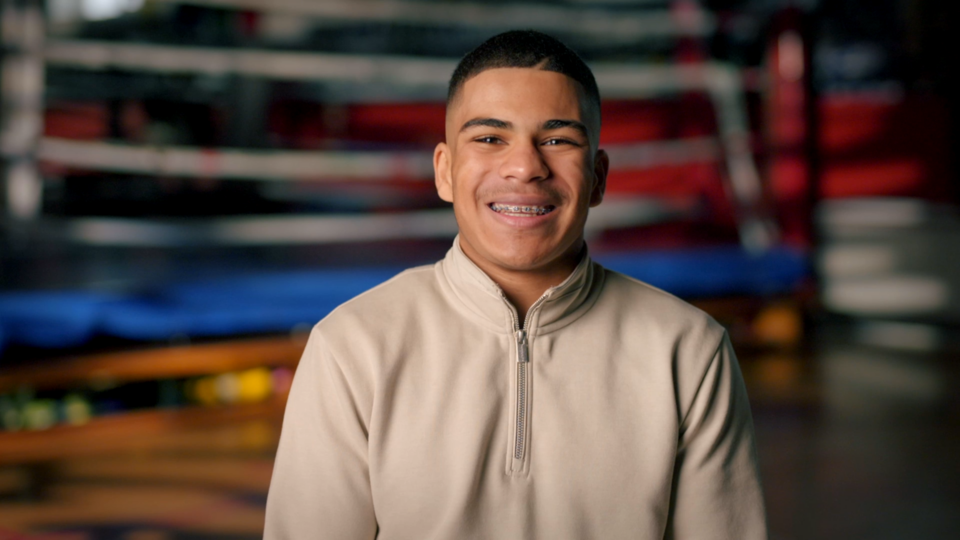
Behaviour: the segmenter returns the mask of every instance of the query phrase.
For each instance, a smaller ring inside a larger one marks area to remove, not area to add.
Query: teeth
[[[527,214],[544,215],[552,211],[552,207],[532,206],[504,205],[493,203],[490,208],[499,213],[518,214]]]

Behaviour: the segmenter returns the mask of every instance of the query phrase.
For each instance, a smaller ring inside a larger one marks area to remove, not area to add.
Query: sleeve
[[[744,383],[732,346],[725,333],[707,368],[682,423],[674,474],[670,516],[665,537],[674,540],[701,539],[762,540],[767,538],[765,510],[759,475],[751,414]]]
[[[372,539],[376,536],[377,525],[372,502],[367,455],[367,425],[364,419],[363,399],[358,399],[360,385],[337,362],[324,346],[320,332],[314,328],[297,369],[288,398],[266,506],[264,540],[290,540],[323,539],[349,540]]]

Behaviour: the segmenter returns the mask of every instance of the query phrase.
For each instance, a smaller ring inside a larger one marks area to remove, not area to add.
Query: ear
[[[598,205],[602,202],[605,193],[607,176],[609,169],[609,157],[604,150],[599,149],[595,155],[593,167],[594,179],[594,183],[590,198],[590,206],[594,207]]]
[[[433,158],[433,162],[435,177],[435,183],[438,194],[441,199],[447,202],[453,203],[453,193],[451,163],[452,163],[449,146],[446,143],[442,142],[436,146]]]

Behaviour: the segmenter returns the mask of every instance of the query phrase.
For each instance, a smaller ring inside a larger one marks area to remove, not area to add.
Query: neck
[[[540,278],[527,278],[516,276],[490,277],[500,286],[508,300],[516,308],[520,324],[523,324],[530,308],[549,288],[560,284],[572,272],[573,268],[568,272],[564,273],[562,277],[558,276],[554,279]]]
[[[573,272],[579,263],[582,255],[584,245],[582,241],[578,246],[551,263],[542,268],[517,270],[494,265],[471,253],[469,249],[461,245],[465,254],[499,286],[508,300],[516,308],[520,324],[524,323],[527,314],[532,305],[550,288],[563,283]]]

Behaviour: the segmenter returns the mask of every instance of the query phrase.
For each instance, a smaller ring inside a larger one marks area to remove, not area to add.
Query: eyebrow
[[[474,118],[464,123],[459,131],[462,132],[470,128],[480,126],[489,127],[497,129],[508,129],[512,128],[512,123],[494,118]]]
[[[584,137],[588,137],[588,131],[586,125],[581,122],[575,120],[559,119],[552,119],[543,123],[542,129],[547,130],[554,130],[566,128],[572,128],[580,132]],[[513,124],[509,122],[494,118],[474,118],[464,123],[460,130],[462,132],[470,128],[480,126],[498,129],[512,129]]]
[[[570,127],[580,132],[585,137],[589,137],[586,125],[581,122],[574,120],[555,119],[546,121],[543,125],[543,130],[555,130]]]

